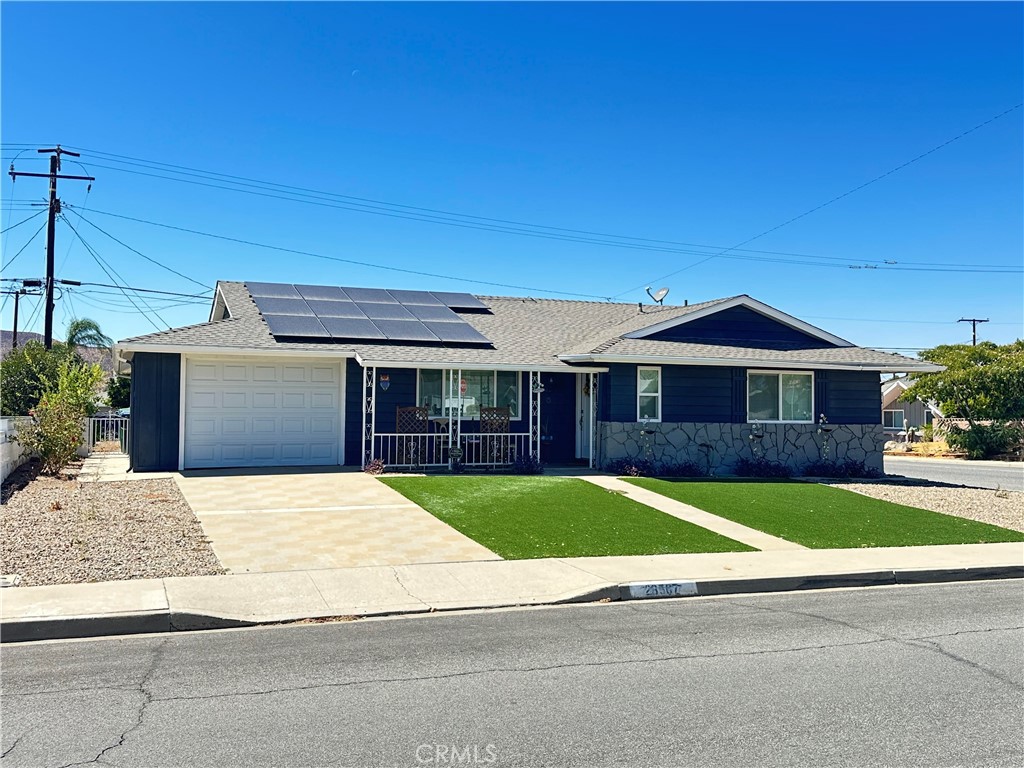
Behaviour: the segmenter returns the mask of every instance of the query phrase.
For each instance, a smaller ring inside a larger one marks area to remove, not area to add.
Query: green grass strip
[[[623,478],[631,483],[738,523],[811,548],[844,548],[910,546],[1024,541],[1023,533],[975,521],[884,501],[836,487],[803,482],[677,481],[646,478]]]
[[[446,523],[505,559],[750,551],[750,547],[578,479],[540,476],[442,476],[438,477],[387,477],[380,480]]]

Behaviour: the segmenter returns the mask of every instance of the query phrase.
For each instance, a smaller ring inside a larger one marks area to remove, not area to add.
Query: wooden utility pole
[[[55,222],[60,210],[61,203],[57,195],[57,179],[82,180],[92,182],[96,178],[89,176],[65,175],[60,174],[61,164],[61,155],[66,154],[77,158],[81,155],[63,149],[58,145],[54,148],[38,149],[38,153],[51,153],[50,166],[48,174],[15,171],[12,163],[9,174],[15,181],[18,176],[49,178],[49,201],[47,231],[44,330],[44,345],[49,350],[52,346],[53,335],[54,285]]]
[[[18,347],[19,304],[21,296],[30,295],[42,295],[37,293],[29,293],[28,288],[37,288],[42,286],[42,281],[37,279],[22,279],[22,288],[5,293],[14,297],[13,329],[12,336],[12,350]]]
[[[976,346],[977,342],[977,324],[982,323],[989,322],[989,319],[965,318],[961,318],[956,322],[970,322],[972,325],[972,346]]]

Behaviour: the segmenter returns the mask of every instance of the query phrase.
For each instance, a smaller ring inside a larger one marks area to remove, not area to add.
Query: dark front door
[[[548,464],[559,464],[570,463],[575,460],[576,424],[576,373],[555,374],[543,373],[541,377],[544,388],[541,398],[541,460]]]

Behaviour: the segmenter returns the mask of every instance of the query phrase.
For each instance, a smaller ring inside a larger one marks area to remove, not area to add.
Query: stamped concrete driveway
[[[452,528],[367,474],[358,472],[305,468],[298,470],[191,471],[175,476],[181,491],[199,519],[222,565],[234,573],[287,571],[379,565],[496,560],[498,556]]]

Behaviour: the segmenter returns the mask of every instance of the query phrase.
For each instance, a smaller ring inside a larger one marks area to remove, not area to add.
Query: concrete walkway
[[[668,594],[710,595],[850,586],[885,585],[1024,576],[1024,544],[990,544],[835,550],[815,550],[473,562],[336,569],[262,574],[174,578],[3,589],[0,636],[4,641],[211,628],[332,617],[417,613],[448,609],[533,605],[630,598],[671,581],[680,589]]]
[[[165,472],[129,473],[129,458],[126,454],[94,452],[84,459],[82,468],[79,473],[78,480],[82,482],[109,482],[160,479],[165,479],[173,477],[175,473]]]
[[[704,528],[731,539],[763,551],[776,551],[805,550],[803,546],[771,535],[715,515],[624,481],[615,477],[604,475],[582,475],[581,479],[611,491],[620,493],[637,502],[653,508],[677,518]]]

